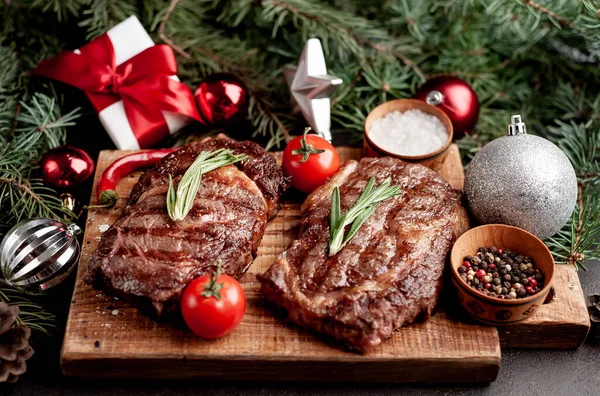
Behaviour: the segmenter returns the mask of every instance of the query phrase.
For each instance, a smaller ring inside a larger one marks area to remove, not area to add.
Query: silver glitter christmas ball
[[[576,204],[578,191],[576,174],[568,158],[558,147],[546,139],[528,134],[520,116],[512,116],[508,134],[489,143],[479,151],[467,168],[465,180],[465,192],[471,212],[482,224],[497,223],[512,225],[527,230],[541,239],[545,239],[553,235],[563,227],[569,219]]]
[[[80,252],[80,248],[76,235],[82,231],[76,224],[66,225],[61,222],[47,218],[35,218],[20,222],[7,232],[0,246],[0,268],[7,283],[26,292],[38,294],[62,282],[76,266]]]

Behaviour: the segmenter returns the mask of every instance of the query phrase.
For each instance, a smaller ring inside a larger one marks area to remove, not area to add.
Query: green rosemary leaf
[[[167,211],[172,220],[176,221],[180,221],[184,219],[192,208],[196,195],[200,186],[202,175],[218,168],[241,161],[247,157],[244,155],[234,155],[225,149],[221,149],[214,152],[201,152],[183,175],[176,190],[173,185],[172,177],[170,176],[168,193],[167,194]]]
[[[373,177],[371,177],[368,182],[366,187],[364,189],[359,198],[357,202],[359,202],[365,199],[365,197],[366,197],[371,194],[375,185],[375,178]]]
[[[400,188],[397,186],[391,186],[391,177],[384,180],[379,186],[375,187],[375,178],[372,177],[355,203],[353,207],[340,216],[340,199],[338,187],[335,187],[332,194],[332,203],[330,223],[329,256],[333,256],[341,250],[354,236],[367,219],[373,214],[376,208],[376,204],[400,194]],[[346,226],[351,226],[348,233],[344,238],[344,234]]]
[[[368,207],[363,211],[359,214],[353,222],[349,231],[344,240],[342,247],[350,240],[352,239],[359,229],[368,218],[374,213],[377,206],[373,205]]]
[[[340,195],[338,186],[335,186],[332,195],[332,199],[330,219],[330,240],[334,239],[333,238],[333,232],[337,227],[341,217],[340,199]]]
[[[169,175],[169,186],[167,196],[167,208],[169,213],[174,211],[175,204],[176,198],[176,193],[173,184],[173,180],[171,175]]]

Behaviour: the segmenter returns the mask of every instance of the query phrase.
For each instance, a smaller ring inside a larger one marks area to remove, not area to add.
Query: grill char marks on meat
[[[277,163],[274,157],[270,155],[258,144],[248,141],[239,141],[228,138],[210,139],[200,143],[193,143],[164,158],[159,164],[142,175],[130,193],[129,205],[133,204],[149,189],[163,185],[169,185],[169,175],[175,177],[182,176],[196,158],[201,151],[214,151],[224,148],[229,150],[234,154],[244,154],[249,158],[234,165],[247,176],[256,183],[268,205],[269,218],[274,217],[279,209],[279,201],[284,191],[289,187],[289,183],[283,176],[281,168]]]
[[[130,201],[120,217],[104,234],[91,260],[88,281],[108,291],[145,305],[150,303],[159,318],[163,311],[177,310],[182,291],[193,278],[211,273],[221,261],[223,272],[238,278],[245,272],[255,256],[269,217],[277,212],[281,195],[288,186],[281,170],[273,157],[256,144],[224,138],[192,144],[168,156],[141,177],[132,190]],[[201,151],[213,151],[226,147],[235,154],[245,154],[249,157],[239,164],[222,167],[204,175],[192,209],[184,220],[174,223],[166,212],[166,197],[168,186],[168,174],[173,175],[175,187],[187,169]]]
[[[258,276],[264,295],[277,305],[286,309],[289,319],[302,326],[330,335],[355,351],[368,352],[392,335],[401,326],[429,316],[435,307],[441,286],[445,260],[454,240],[468,228],[468,215],[461,203],[461,194],[434,172],[420,165],[410,164],[388,157],[376,159],[366,158],[358,162],[349,160],[332,179],[309,196],[304,204],[299,236],[279,257],[266,273]],[[377,185],[391,176],[393,185],[401,186],[403,194],[377,204],[375,213],[368,219],[345,247],[333,257],[327,256],[332,187],[339,185],[342,213],[353,205],[371,177],[375,177]]]

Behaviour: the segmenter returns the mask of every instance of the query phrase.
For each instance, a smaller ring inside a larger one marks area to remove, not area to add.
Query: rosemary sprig
[[[356,202],[353,207],[341,215],[339,187],[335,187],[332,194],[332,199],[330,221],[329,256],[332,256],[339,252],[358,231],[364,222],[374,213],[377,203],[401,194],[400,186],[391,186],[391,178],[387,178],[377,187],[375,187],[375,178],[372,177]],[[350,230],[344,238],[344,234],[346,226],[350,226]]]
[[[223,149],[212,152],[202,151],[184,174],[181,179],[176,191],[173,185],[173,181],[171,175],[169,175],[169,187],[167,195],[167,211],[172,220],[177,221],[183,220],[192,208],[194,200],[200,186],[202,175],[218,168],[244,160],[247,156],[242,154],[240,155],[233,155],[229,150]]]

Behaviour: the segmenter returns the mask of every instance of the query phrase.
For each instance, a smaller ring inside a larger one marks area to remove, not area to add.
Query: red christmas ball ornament
[[[462,138],[466,132],[470,132],[475,126],[478,120],[480,107],[478,99],[476,94],[470,85],[461,79],[453,76],[439,76],[428,81],[419,88],[415,94],[415,98],[425,101],[429,104],[436,106],[443,110],[449,118],[453,126],[454,132],[454,140]]]
[[[51,187],[62,189],[80,184],[91,176],[94,170],[94,161],[84,150],[68,145],[64,145],[48,151],[42,158],[41,163],[42,177],[45,184]]]
[[[246,113],[247,109],[248,97],[247,89],[242,80],[232,74],[224,73],[216,73],[204,79],[194,93],[200,114],[206,123],[210,125],[230,122]]]

